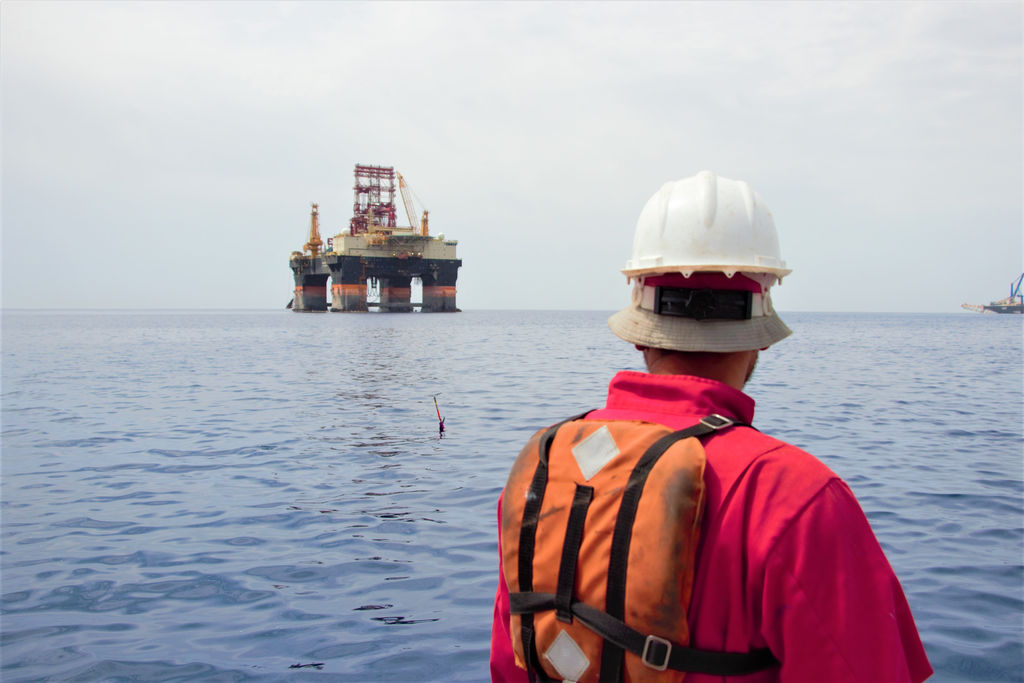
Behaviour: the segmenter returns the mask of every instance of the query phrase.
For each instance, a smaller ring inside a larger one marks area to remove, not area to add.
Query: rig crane
[[[410,189],[408,185],[404,180],[401,174],[396,172],[400,193],[402,197],[405,209],[410,222],[410,227],[413,232],[416,232],[416,214],[414,210],[414,205],[410,193]],[[428,217],[428,211],[424,210],[419,222],[419,235],[424,236],[429,236]]]

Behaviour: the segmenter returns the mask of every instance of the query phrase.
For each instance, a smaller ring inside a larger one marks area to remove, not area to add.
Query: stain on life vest
[[[567,581],[571,584],[571,599],[608,613],[635,630],[684,646],[690,644],[686,608],[690,601],[704,497],[705,451],[697,437],[675,441],[653,465],[641,489],[630,482],[636,465],[654,443],[674,432],[664,426],[635,421],[574,420],[533,435],[514,463],[504,493],[502,515],[502,563],[510,594],[559,594],[560,580],[564,607]],[[547,609],[531,614],[512,614],[510,628],[517,664],[523,668],[543,668],[543,675],[560,680],[597,681],[601,676],[605,639],[564,609]],[[658,671],[632,652],[624,651],[620,672],[625,681],[679,681],[680,671]],[[626,534],[626,557],[616,557],[612,549],[623,497],[636,499],[634,519]],[[615,574],[624,575],[624,585],[613,586],[608,577]],[[574,567],[571,548],[567,553],[564,546],[579,544]],[[546,450],[547,466],[538,468]],[[583,527],[574,533],[570,528],[581,523]],[[547,476],[542,488],[536,481]]]

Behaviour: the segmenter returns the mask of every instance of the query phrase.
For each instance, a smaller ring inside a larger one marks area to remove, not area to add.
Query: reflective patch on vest
[[[567,681],[578,681],[586,671],[590,663],[584,652],[566,631],[560,631],[550,648],[544,653],[544,657],[551,663],[562,678]]]
[[[572,453],[583,475],[585,480],[589,480],[614,458],[619,455],[620,451],[606,424],[572,448]]]

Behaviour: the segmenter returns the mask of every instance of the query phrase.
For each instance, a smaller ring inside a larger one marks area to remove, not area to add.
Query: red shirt
[[[932,673],[903,591],[850,488],[820,461],[802,450],[748,428],[733,428],[703,440],[708,460],[705,472],[706,498],[692,599],[688,613],[692,648],[741,652],[768,646],[782,666],[744,677],[724,677],[687,673],[686,683],[717,681],[920,682]],[[742,392],[719,382],[698,377],[621,372],[611,382],[606,407],[588,414],[587,419],[622,419],[650,421],[678,430],[692,425],[708,414],[717,413],[751,424],[755,402]],[[509,634],[508,588],[500,573],[492,629],[491,672],[493,681],[527,681],[525,671],[515,666]]]

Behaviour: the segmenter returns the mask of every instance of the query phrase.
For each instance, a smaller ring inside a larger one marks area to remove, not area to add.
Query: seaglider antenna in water
[[[437,414],[439,422],[439,438],[444,438],[445,432],[444,418],[441,415],[439,409],[437,400],[435,394],[433,397]]]

